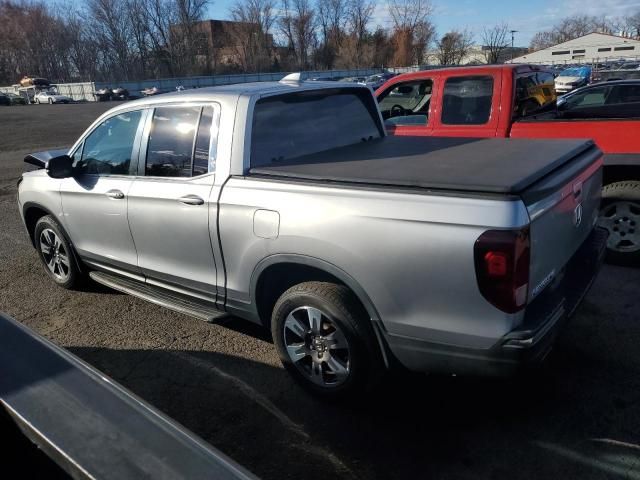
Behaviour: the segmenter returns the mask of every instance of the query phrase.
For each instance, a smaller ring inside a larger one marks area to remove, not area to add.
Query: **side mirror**
[[[50,177],[58,179],[71,177],[73,172],[72,167],[73,162],[72,158],[65,154],[60,156],[55,157],[48,160],[45,166],[45,170]]]

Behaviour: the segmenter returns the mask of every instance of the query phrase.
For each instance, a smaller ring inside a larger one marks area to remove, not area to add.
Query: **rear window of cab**
[[[382,137],[383,133],[375,100],[368,89],[360,88],[343,88],[345,89],[312,90],[267,97],[257,101],[254,110],[251,137],[251,167],[267,165],[356,143]]]

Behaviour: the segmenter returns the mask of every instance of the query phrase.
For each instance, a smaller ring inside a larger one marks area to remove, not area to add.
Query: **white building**
[[[591,33],[581,37],[550,47],[518,57],[513,59],[513,63],[556,64],[568,64],[581,63],[604,62],[608,60],[629,59],[640,59],[640,41],[628,38],[613,35],[598,33]]]

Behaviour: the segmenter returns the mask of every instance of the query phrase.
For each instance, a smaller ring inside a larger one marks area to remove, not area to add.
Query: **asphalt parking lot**
[[[531,478],[640,479],[640,270],[606,266],[579,311],[563,334],[544,368],[535,374],[513,379],[475,379],[402,374],[388,380],[378,392],[359,404],[337,405],[317,402],[295,385],[280,365],[267,332],[236,318],[226,318],[211,325],[96,285],[83,292],[67,292],[50,283],[23,229],[15,202],[16,181],[23,170],[22,158],[29,152],[69,145],[103,111],[114,104],[94,104],[0,107],[0,309],[92,364],[193,431],[264,479],[403,479],[407,478],[458,479]]]

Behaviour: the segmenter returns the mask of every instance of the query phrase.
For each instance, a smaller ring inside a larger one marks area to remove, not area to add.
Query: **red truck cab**
[[[589,138],[594,140],[604,153],[604,183],[600,222],[609,232],[609,261],[625,264],[640,264],[640,82],[610,82],[593,85],[573,94],[557,107],[553,75],[543,67],[527,65],[487,65],[483,66],[444,68],[403,74],[393,78],[377,90],[376,94],[388,133],[394,135],[427,136],[539,138]]]

